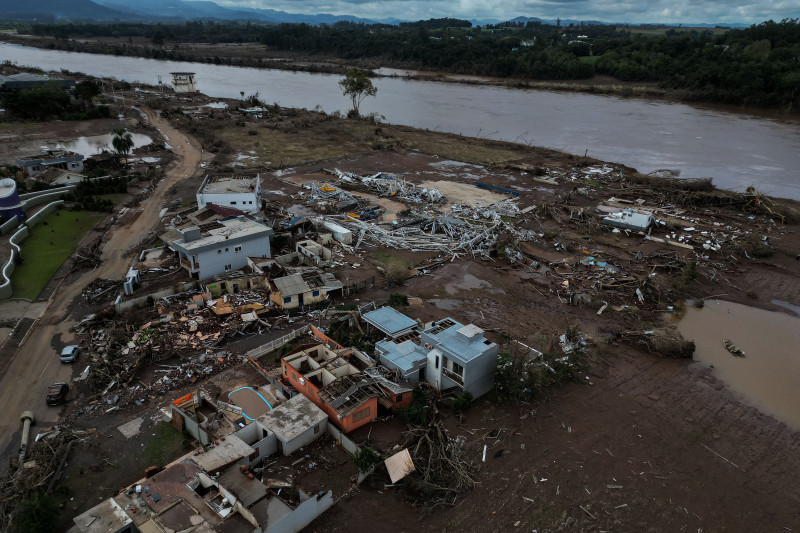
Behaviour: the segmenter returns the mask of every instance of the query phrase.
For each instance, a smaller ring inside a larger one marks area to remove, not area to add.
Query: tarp
[[[392,483],[395,483],[416,470],[408,449],[403,449],[403,450],[390,457],[384,461]]]

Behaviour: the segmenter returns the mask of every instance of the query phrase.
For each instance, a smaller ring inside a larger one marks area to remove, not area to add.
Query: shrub
[[[470,392],[465,392],[465,393],[457,397],[453,402],[452,406],[454,411],[458,413],[462,412],[468,408],[471,404],[473,400],[473,396]]]
[[[362,446],[359,450],[353,457],[355,465],[356,465],[360,473],[365,473],[370,471],[374,466],[380,462],[381,458],[379,454],[369,446]]]
[[[389,306],[394,307],[409,306],[408,296],[400,293],[391,293],[387,303]]]

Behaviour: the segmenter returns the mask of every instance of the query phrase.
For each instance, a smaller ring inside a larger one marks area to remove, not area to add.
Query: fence
[[[7,299],[13,297],[13,290],[11,286],[11,275],[13,274],[17,260],[22,257],[19,243],[27,237],[30,233],[29,229],[37,224],[43,217],[59,208],[64,202],[59,200],[49,204],[27,220],[25,225],[20,227],[9,240],[11,247],[11,256],[2,269],[3,282],[0,286],[0,299]]]
[[[244,354],[252,360],[263,356],[273,351],[279,347],[308,332],[308,326],[304,326],[281,337],[251,350]]]
[[[5,235],[11,231],[17,228],[19,224],[19,220],[17,215],[15,215],[5,222],[0,225],[0,234]]]

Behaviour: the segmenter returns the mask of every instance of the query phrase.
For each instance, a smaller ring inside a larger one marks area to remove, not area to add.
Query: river
[[[741,191],[752,184],[764,193],[800,200],[800,121],[780,120],[668,102],[610,96],[386,78],[376,78],[377,97],[364,100],[362,112],[380,114],[386,122],[557,149],[632,166],[645,173],[660,168],[680,169],[682,177],[712,177],[719,187]],[[349,104],[337,84],[341,76],[277,70],[270,70],[47,50],[0,43],[0,60],[48,70],[65,69],[86,74],[156,85],[160,76],[168,83],[172,71],[196,71],[199,89],[211,97],[240,98],[240,90],[248,94],[258,92],[262,100],[288,107],[319,108],[327,112],[346,111]]]

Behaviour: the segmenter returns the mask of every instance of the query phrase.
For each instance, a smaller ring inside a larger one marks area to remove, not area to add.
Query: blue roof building
[[[498,345],[484,337],[483,330],[474,324],[464,325],[450,318],[438,321],[420,329],[412,319],[387,306],[363,315],[364,321],[384,333],[387,337],[376,343],[375,348],[383,366],[398,373],[401,378],[413,382],[426,381],[440,390],[458,388],[477,397],[494,389],[494,373],[499,351]]]

